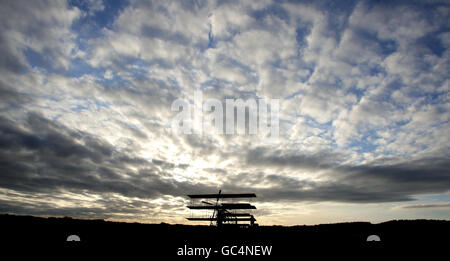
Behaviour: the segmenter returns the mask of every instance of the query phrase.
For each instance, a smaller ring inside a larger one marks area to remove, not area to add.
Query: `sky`
[[[45,216],[60,216],[155,223],[188,223],[187,193],[256,193],[257,197],[251,201],[257,208],[255,215],[260,225],[294,225],[360,221],[381,222],[393,219],[450,219],[450,94],[450,3],[446,1],[106,1],[29,1],[8,0],[0,2],[0,213]],[[175,99],[184,99],[192,103],[195,91],[201,91],[205,99],[279,100],[279,137],[275,143],[265,143],[258,134],[208,135],[174,133],[170,123],[177,113],[170,108]]]

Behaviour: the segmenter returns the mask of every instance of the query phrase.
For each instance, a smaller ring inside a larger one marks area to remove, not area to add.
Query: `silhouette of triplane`
[[[250,210],[257,208],[249,203],[237,202],[239,203],[231,202],[224,202],[224,200],[233,200],[239,198],[253,198],[257,196],[253,193],[235,194],[222,194],[220,189],[218,194],[202,194],[188,195],[192,202],[187,207],[193,210],[212,210],[212,214],[204,217],[189,217],[188,220],[193,221],[209,221],[212,226],[215,223],[217,227],[229,226],[242,227],[249,227],[258,226],[255,222],[256,220],[251,213],[244,213]],[[206,200],[216,200],[212,202]]]

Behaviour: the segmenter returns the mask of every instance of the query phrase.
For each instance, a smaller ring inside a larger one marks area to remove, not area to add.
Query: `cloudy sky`
[[[80,1],[0,1],[0,213],[7,213],[150,222],[186,223],[184,217],[189,216],[186,193],[253,192],[259,197],[253,202],[258,208],[256,215],[260,224],[312,224],[347,221],[381,221],[404,218],[429,218],[450,219],[450,124],[449,120],[450,4],[445,1],[290,1]],[[170,124],[176,112],[171,111],[171,103],[178,98],[192,101],[195,90],[202,90],[204,98],[228,99],[280,99],[279,138],[275,144],[263,143],[258,135],[200,135],[174,134]]]

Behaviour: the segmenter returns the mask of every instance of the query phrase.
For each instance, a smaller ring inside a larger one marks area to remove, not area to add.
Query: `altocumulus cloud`
[[[392,1],[388,3],[365,1],[349,1],[337,4],[333,1],[233,1],[134,1],[118,3],[107,1],[2,1],[0,11],[0,212],[11,213],[139,220],[183,222],[185,194],[214,192],[220,188],[230,192],[255,191],[260,202],[279,210],[287,202],[314,204],[347,204],[362,209],[370,203],[387,204],[410,201],[411,205],[398,205],[397,212],[447,208],[450,185],[449,124],[450,5],[444,1]],[[169,126],[172,118],[171,103],[179,97],[192,101],[196,89],[201,89],[205,98],[280,99],[280,136],[277,144],[266,145],[253,135],[174,135]]]

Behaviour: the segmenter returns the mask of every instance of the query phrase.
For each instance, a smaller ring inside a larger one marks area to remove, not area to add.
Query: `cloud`
[[[266,166],[289,167],[311,169],[329,168],[332,166],[337,166],[339,161],[342,160],[342,156],[337,153],[321,152],[317,152],[310,155],[299,153],[295,154],[292,152],[280,150],[271,152],[261,147],[253,150],[248,151],[246,157],[246,163],[253,165]]]
[[[417,204],[407,205],[403,206],[403,208],[408,209],[422,209],[435,208],[442,209],[440,208],[446,209],[450,208],[450,203],[444,202],[445,203],[427,204]]]
[[[239,1],[231,3],[219,1],[131,1],[125,4],[106,1],[32,1],[3,1],[0,10],[0,169],[0,186],[5,197],[0,203],[2,212],[96,216],[118,218],[135,215],[142,220],[158,212],[161,219],[184,213],[182,196],[189,193],[211,193],[221,188],[229,192],[255,191],[260,199],[279,209],[283,201],[357,203],[362,207],[367,203],[410,201],[422,195],[447,193],[449,185],[448,134],[449,127],[448,74],[450,35],[448,31],[450,6],[441,2],[414,2],[375,3],[364,1],[337,4],[322,2]],[[277,144],[267,146],[255,135],[176,135],[170,131],[170,122],[175,113],[170,110],[172,102],[179,97],[193,101],[193,92],[201,88],[205,99],[248,98],[280,99],[280,136]],[[148,207],[148,214],[135,208]]]
[[[24,125],[18,126],[4,117],[1,122],[2,187],[24,192],[57,194],[60,189],[71,191],[88,191],[98,193],[117,193],[126,197],[149,198],[156,198],[162,195],[181,196],[194,191],[214,191],[217,186],[190,182],[180,182],[170,179],[169,171],[178,166],[165,161],[154,159],[150,162],[137,156],[119,152],[106,142],[82,133],[71,131],[36,114],[29,114]],[[379,202],[412,200],[414,194],[447,192],[450,182],[450,165],[448,159],[425,159],[411,162],[407,164],[396,164],[389,166],[373,166],[369,165],[349,166],[339,164],[340,155],[335,154],[319,153],[311,155],[288,155],[281,156],[279,151],[272,154],[260,149],[248,152],[246,163],[250,165],[313,170],[325,170],[330,179],[323,181],[311,181],[271,174],[243,174],[226,176],[222,186],[225,190],[236,191],[250,189],[257,192],[264,201],[290,200],[301,201]],[[139,167],[137,172],[128,166]],[[264,184],[267,188],[257,188]]]
[[[28,68],[27,63],[27,59],[38,59],[56,69],[61,68],[67,69],[71,59],[76,52],[77,48],[74,42],[74,36],[69,29],[71,25],[80,15],[80,11],[76,8],[69,8],[65,2],[57,1],[45,2],[47,1],[34,1],[31,3],[24,1],[4,1],[2,5],[1,17],[3,22],[1,26],[2,36],[0,39],[2,47],[2,69],[8,69],[14,72],[18,72]]]
[[[267,175],[256,178],[273,185],[267,192],[263,190],[259,191],[269,200],[282,200],[286,199],[300,201],[319,201],[323,200],[332,201],[357,202],[381,202],[413,200],[414,195],[432,193],[446,193],[450,184],[450,162],[448,157],[426,158],[388,164],[370,163],[355,165],[342,163],[342,155],[323,152],[310,155],[302,154],[293,155],[288,152],[275,151],[270,152],[260,149],[255,151],[249,151],[246,160],[247,164],[268,167],[274,171],[287,168],[292,173],[296,173],[298,169],[302,171],[295,177],[287,178],[280,175]],[[321,173],[318,181],[309,182],[300,173],[310,171]],[[253,178],[251,184],[259,184]],[[241,182],[246,179],[240,177]]]
[[[103,0],[88,0],[87,5],[88,5],[89,13],[90,15],[94,15],[96,12],[103,11],[105,8],[105,4],[104,6]]]
[[[8,119],[2,117],[0,144],[1,148],[2,174],[0,185],[5,188],[28,192],[51,193],[64,189],[77,191],[86,190],[99,193],[106,192],[112,192],[132,197],[149,198],[170,194],[180,196],[192,191],[200,191],[209,187],[202,185],[196,185],[192,183],[183,183],[162,177],[169,167],[175,165],[156,160],[151,162],[133,155],[118,152],[111,144],[86,134],[69,130],[63,126],[53,123],[37,114],[29,114],[25,124],[19,127]],[[138,171],[130,170],[129,165],[136,167],[140,166]],[[156,166],[163,166],[161,170]]]

